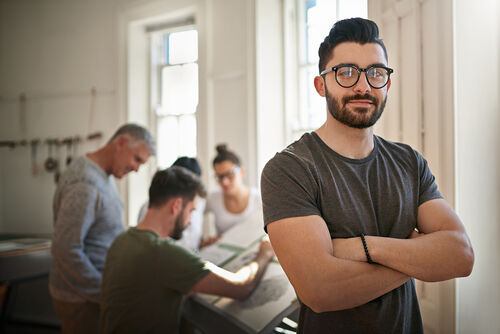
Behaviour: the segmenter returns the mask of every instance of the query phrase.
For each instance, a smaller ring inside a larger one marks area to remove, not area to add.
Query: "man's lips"
[[[351,100],[346,103],[352,104],[364,106],[368,106],[373,104],[373,101],[369,100]]]

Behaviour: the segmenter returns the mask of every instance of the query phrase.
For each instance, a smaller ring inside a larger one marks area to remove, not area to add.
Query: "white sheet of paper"
[[[261,281],[251,295],[245,301],[239,301],[228,298],[222,298],[214,305],[234,317],[238,319],[257,332],[261,331],[265,326],[283,310],[296,300],[296,295],[280,265],[272,262],[269,265]]]
[[[220,248],[218,244],[214,244],[209,246],[208,246],[201,249],[199,254],[201,258],[214,264],[219,266],[230,258],[236,254],[234,252],[224,248]]]
[[[263,237],[265,234],[263,227],[263,218],[262,213],[259,209],[257,212],[248,217],[244,222],[238,223],[223,234],[221,239],[219,241],[220,244],[225,244],[230,245],[241,248],[246,248],[248,247],[257,240]]]

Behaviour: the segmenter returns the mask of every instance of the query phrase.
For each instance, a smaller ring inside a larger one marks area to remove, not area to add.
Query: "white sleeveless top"
[[[215,226],[218,234],[223,233],[231,227],[236,224],[243,221],[248,217],[258,210],[262,211],[262,205],[260,193],[257,188],[251,188],[248,204],[244,211],[238,214],[231,213],[225,209],[222,191],[220,188],[208,194],[205,209],[205,213],[210,212],[214,213],[215,222]]]

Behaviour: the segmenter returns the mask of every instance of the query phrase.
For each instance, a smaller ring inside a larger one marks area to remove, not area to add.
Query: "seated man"
[[[177,240],[177,244],[197,252],[199,251],[203,230],[203,215],[206,203],[204,198],[198,198],[196,208],[191,215],[191,222],[187,228],[183,232],[181,239]],[[171,165],[187,168],[198,176],[201,177],[202,170],[200,165],[196,158],[181,156]],[[139,211],[137,223],[139,223],[144,219],[150,203],[147,200],[140,209]]]
[[[203,260],[192,252],[174,243],[171,239],[179,239],[182,235],[182,231],[190,222],[190,216],[196,205],[197,197],[206,195],[204,188],[198,177],[185,168],[179,167],[172,167],[155,173],[149,191],[149,207],[145,217],[136,228],[131,228],[116,239],[109,250],[103,274],[101,317],[100,329],[102,333],[157,333],[171,333],[177,331],[182,300],[185,294],[200,292],[238,299],[244,299],[250,294],[261,278],[268,263],[274,254],[269,242],[261,242],[260,248],[253,262],[233,273],[227,271]]]

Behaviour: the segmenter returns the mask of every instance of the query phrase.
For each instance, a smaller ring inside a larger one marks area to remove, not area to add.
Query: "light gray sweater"
[[[103,268],[107,252],[115,238],[124,231],[124,225],[122,219],[123,206],[112,176],[108,176],[100,167],[87,157],[83,156],[75,160],[61,176],[53,200],[54,224],[54,230],[52,242],[52,251],[53,261],[49,279],[49,286],[52,297],[58,300],[66,302],[82,302],[86,301],[99,302]]]

